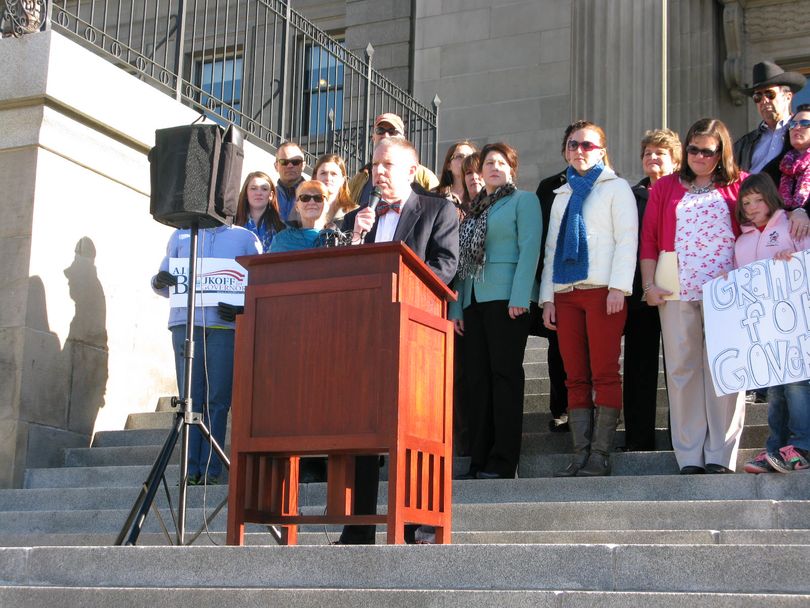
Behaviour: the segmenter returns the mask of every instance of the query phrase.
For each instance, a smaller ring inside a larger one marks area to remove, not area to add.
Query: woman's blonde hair
[[[647,147],[649,146],[667,149],[672,160],[676,171],[680,169],[683,159],[681,142],[678,134],[670,129],[665,128],[646,131],[644,136],[641,141],[641,158],[643,159]]]

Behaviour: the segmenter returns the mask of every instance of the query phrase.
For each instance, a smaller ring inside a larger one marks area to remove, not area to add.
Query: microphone
[[[381,191],[379,187],[375,186],[371,192],[369,198],[367,208],[371,209],[373,213],[376,212],[376,208],[381,201]],[[359,241],[361,244],[365,242],[366,230],[361,233]]]
[[[368,208],[375,212],[377,206],[381,200],[381,191],[378,186],[375,186],[371,192],[368,203]]]

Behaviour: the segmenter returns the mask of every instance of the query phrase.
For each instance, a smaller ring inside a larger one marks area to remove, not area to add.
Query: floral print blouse
[[[733,269],[735,239],[728,205],[716,189],[705,193],[686,193],[678,204],[676,211],[676,221],[675,250],[678,256],[681,301],[702,301],[702,288],[704,284],[720,275]]]

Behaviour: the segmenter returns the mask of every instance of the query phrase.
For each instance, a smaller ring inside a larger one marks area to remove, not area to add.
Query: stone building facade
[[[726,122],[736,137],[753,128],[759,120],[755,107],[738,90],[749,82],[753,64],[766,58],[810,76],[810,1],[800,0],[293,0],[293,7],[360,53],[370,41],[375,46],[374,66],[427,105],[436,93],[440,98],[440,159],[446,146],[457,139],[470,138],[480,142],[503,139],[515,146],[521,154],[521,185],[530,189],[544,176],[561,169],[560,138],[564,127],[573,119],[586,118],[605,126],[614,166],[631,180],[641,177],[637,144],[645,130],[666,125],[682,133],[698,118],[715,115]],[[667,74],[666,103],[662,75],[664,68]],[[666,5],[666,41],[662,38]]]
[[[0,86],[0,207],[5,218],[0,230],[4,288],[0,295],[0,468],[0,487],[20,485],[25,467],[58,465],[61,447],[87,444],[94,431],[122,427],[128,413],[153,408],[157,396],[175,393],[174,375],[165,323],[166,307],[147,288],[170,231],[148,217],[148,152],[156,129],[192,121],[198,114],[55,32],[39,32],[17,39],[0,39],[0,64],[6,68]],[[753,128],[760,120],[752,103],[740,94],[756,62],[770,58],[788,69],[810,73],[810,0],[291,0],[294,7],[352,50],[362,53],[370,42],[374,48],[373,65],[426,106],[439,96],[439,159],[456,139],[506,140],[521,152],[520,185],[532,191],[540,179],[561,169],[560,136],[571,119],[588,118],[606,127],[613,165],[630,180],[640,177],[638,141],[646,129],[667,125],[683,133],[697,117],[720,116],[737,136]],[[272,156],[265,150],[248,144],[244,170],[272,168]]]

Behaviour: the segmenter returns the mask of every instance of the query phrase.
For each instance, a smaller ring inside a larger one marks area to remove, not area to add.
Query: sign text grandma
[[[707,349],[715,390],[718,395],[731,394],[739,391],[788,383],[810,378],[810,251],[795,253],[790,262],[770,260],[760,260],[729,273],[727,278],[716,278],[703,286],[704,315]]]

